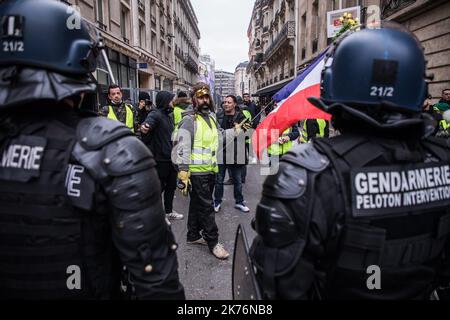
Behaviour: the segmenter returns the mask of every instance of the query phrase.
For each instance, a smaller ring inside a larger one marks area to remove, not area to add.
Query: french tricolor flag
[[[273,100],[277,102],[277,106],[259,125],[256,129],[252,137],[253,147],[256,155],[261,159],[262,152],[279,138],[282,132],[300,120],[311,119],[321,119],[330,120],[332,116],[317,108],[308,102],[307,98],[312,96],[319,97],[320,93],[321,74],[324,67],[326,50],[321,55],[316,58],[302,73],[273,96]]]

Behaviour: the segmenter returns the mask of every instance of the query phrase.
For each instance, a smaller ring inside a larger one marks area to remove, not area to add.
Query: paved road
[[[247,182],[244,186],[243,190],[247,206],[251,209],[250,213],[242,213],[234,208],[233,186],[225,186],[225,190],[223,203],[221,211],[216,214],[216,220],[219,230],[219,240],[230,253],[229,259],[224,261],[219,260],[211,254],[206,246],[192,245],[186,244],[187,222],[189,199],[185,198],[177,190],[174,202],[174,210],[185,215],[185,220],[172,222],[172,229],[179,244],[178,255],[180,279],[185,288],[186,298],[190,300],[215,300],[232,299],[231,281],[232,257],[236,229],[239,224],[243,224],[246,230],[250,242],[254,238],[255,234],[250,225],[251,220],[254,216],[256,207],[260,199],[261,195],[262,184],[265,177],[260,175],[260,167],[255,165],[248,165],[248,171]]]

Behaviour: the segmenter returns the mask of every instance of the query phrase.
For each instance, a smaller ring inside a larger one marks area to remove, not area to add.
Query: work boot
[[[206,240],[202,237],[198,239],[193,241],[187,241],[188,244],[206,245],[207,245],[207,244]]]
[[[176,212],[177,211],[173,211],[173,212],[166,214],[167,219],[172,220],[180,220],[184,219],[184,215]]]
[[[228,258],[229,257],[229,253],[225,250],[222,244],[219,243],[218,242],[212,250],[212,254],[217,258],[223,260]]]

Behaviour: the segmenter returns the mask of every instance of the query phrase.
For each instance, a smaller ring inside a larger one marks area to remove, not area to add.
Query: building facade
[[[196,82],[199,71],[199,48],[200,32],[198,26],[198,21],[190,1],[182,0],[175,0],[175,10],[174,14],[175,28],[175,67],[177,74],[175,91],[187,91]]]
[[[248,32],[250,46],[249,55],[249,64],[247,70],[251,77],[250,84],[251,90],[256,90],[257,96],[269,96],[275,92],[284,85],[294,78],[295,71],[295,42],[296,44],[295,0],[257,0],[255,3]]]
[[[221,70],[215,70],[215,91],[218,96],[219,96],[221,102],[222,101],[223,101],[226,96],[231,95],[235,95],[235,82],[234,73],[229,72]]]
[[[193,64],[179,64],[180,60],[176,58],[176,48],[187,48],[186,44],[188,40],[193,49],[182,49],[190,52],[191,60],[198,61],[199,43],[200,34],[196,26],[198,22],[189,0],[121,0],[117,1],[103,0],[69,0],[64,2],[76,6],[80,11],[82,16],[99,30],[105,41],[108,51],[108,55],[117,84],[124,88],[138,88],[160,90],[176,91],[180,83],[191,83],[195,73]],[[106,86],[110,83],[107,74],[100,68],[96,76],[101,85]],[[189,30],[188,36],[179,30]]]
[[[388,1],[382,0],[380,3],[382,18],[400,23],[413,32],[422,43],[427,61],[427,73],[434,76],[429,83],[429,91],[436,103],[441,97],[443,89],[450,89],[450,1],[428,0],[418,0]]]
[[[248,30],[249,46],[249,58],[250,62],[247,71],[250,77],[250,90],[265,101],[270,99],[276,92],[288,83],[329,45],[333,40],[327,36],[327,12],[358,6],[361,6],[363,14],[369,5],[376,4],[380,0],[331,0],[327,1],[311,0],[256,0]]]
[[[234,75],[235,81],[234,90],[236,95],[240,96],[242,97],[244,93],[250,93],[250,89],[249,84],[250,86],[250,80],[249,76],[247,72],[248,61],[240,63],[237,67],[236,67]]]

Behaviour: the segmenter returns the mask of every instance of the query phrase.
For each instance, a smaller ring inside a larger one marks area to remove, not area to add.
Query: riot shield
[[[240,225],[239,225],[236,233],[233,260],[232,285],[233,295],[233,300],[261,300],[261,294],[256,278],[249,254],[249,248],[244,228]]]

